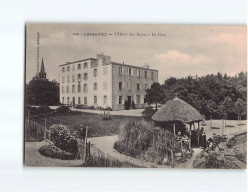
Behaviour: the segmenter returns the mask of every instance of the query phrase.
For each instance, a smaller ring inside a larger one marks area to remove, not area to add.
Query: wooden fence
[[[25,120],[25,140],[28,139],[26,140],[38,141],[42,141],[44,139],[44,135],[45,129],[46,129],[44,125],[35,121],[31,120]]]

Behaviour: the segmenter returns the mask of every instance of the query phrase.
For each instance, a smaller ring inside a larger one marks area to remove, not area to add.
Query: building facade
[[[123,110],[125,101],[131,107],[132,102],[134,102],[136,108],[141,108],[146,107],[146,91],[154,82],[158,82],[158,71],[153,69],[149,69],[149,66],[143,67],[129,65],[122,63],[118,63],[111,61],[111,57],[103,54],[97,54],[97,58],[91,58],[67,63],[59,66],[60,78],[60,103],[73,106],[78,105],[99,106],[105,108],[109,107],[115,110]]]

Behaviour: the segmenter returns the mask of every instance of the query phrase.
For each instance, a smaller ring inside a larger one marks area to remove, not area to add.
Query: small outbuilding
[[[176,132],[175,126],[176,122],[182,122],[188,124],[190,128],[190,141],[191,139],[191,134],[192,126],[194,123],[198,123],[198,130],[199,128],[199,124],[204,118],[196,109],[184,101],[176,97],[174,99],[170,100],[167,101],[165,105],[158,110],[152,117],[153,120],[159,122],[169,122],[173,124],[173,128],[174,134],[175,136]]]

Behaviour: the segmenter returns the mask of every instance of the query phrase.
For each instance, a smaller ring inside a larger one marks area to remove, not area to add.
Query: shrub
[[[46,114],[50,112],[51,112],[51,110],[49,106],[43,105],[44,106],[39,106],[38,108],[38,112],[41,114]]]
[[[106,111],[112,111],[112,108],[110,107],[105,108]]]
[[[66,152],[53,145],[44,145],[46,146],[42,146],[39,150],[39,153],[44,156],[58,159],[65,160],[73,160],[77,158],[78,154],[76,153],[72,153]]]
[[[67,113],[71,111],[71,109],[67,106],[61,105],[63,106],[59,106],[56,110],[57,113]]]
[[[71,135],[69,130],[65,125],[59,124],[55,124],[51,126],[50,125],[49,129],[51,132],[51,140],[55,145],[56,146],[61,149],[68,152],[73,153],[77,153],[78,151],[78,143],[75,137]]]
[[[154,114],[155,114],[156,110],[154,110],[151,106],[147,106],[149,107],[146,107],[144,111],[142,113],[145,118],[150,119],[151,119]]]

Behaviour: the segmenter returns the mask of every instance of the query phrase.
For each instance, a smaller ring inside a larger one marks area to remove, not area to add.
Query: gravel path
[[[44,156],[39,153],[39,148],[45,145],[48,145],[49,143],[45,141],[41,141],[43,142],[25,142],[25,159],[24,165],[30,167],[64,167],[79,166],[83,164],[83,161],[81,160],[65,160],[55,159],[47,157]]]

